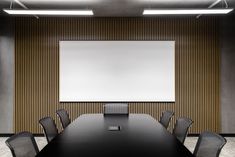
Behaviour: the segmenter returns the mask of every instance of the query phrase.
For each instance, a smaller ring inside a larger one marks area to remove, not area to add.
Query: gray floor
[[[235,137],[233,138],[225,138],[227,139],[227,143],[224,147],[221,152],[220,157],[235,157]],[[11,157],[11,153],[7,146],[5,144],[6,137],[2,137],[1,139],[0,137],[0,157]],[[195,145],[197,141],[197,137],[188,137],[185,142],[185,146],[192,152],[194,149]],[[43,137],[37,137],[34,139],[36,139],[38,146],[40,150],[47,144],[46,139]]]

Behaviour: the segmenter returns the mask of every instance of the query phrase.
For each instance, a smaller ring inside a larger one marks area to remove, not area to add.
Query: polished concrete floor
[[[227,142],[225,146],[224,147],[221,152],[220,157],[235,157],[235,137],[227,137]],[[0,157],[11,157],[11,153],[9,149],[5,144],[6,137],[0,137]],[[192,152],[193,152],[195,146],[198,138],[196,137],[188,137],[185,142],[185,146]],[[40,150],[47,144],[46,139],[43,137],[35,137],[36,141]]]

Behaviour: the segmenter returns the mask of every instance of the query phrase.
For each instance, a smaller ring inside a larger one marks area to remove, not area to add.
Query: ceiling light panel
[[[46,15],[44,16],[51,15],[63,15],[67,16],[65,15],[72,16],[80,16],[78,15],[89,16],[94,15],[92,10],[16,10],[4,9],[5,12],[9,14],[16,15]]]
[[[143,11],[143,15],[172,15],[176,14],[183,15],[205,14],[226,14],[234,10],[232,9],[172,9],[166,10],[158,9],[154,10],[156,9],[147,9]]]

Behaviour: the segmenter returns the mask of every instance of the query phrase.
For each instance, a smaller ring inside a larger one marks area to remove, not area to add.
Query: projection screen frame
[[[174,40],[59,40],[59,102],[62,103],[125,103],[131,102],[130,103],[136,102],[141,103],[147,102],[148,103],[163,103],[161,102],[168,103],[175,103],[176,100],[175,99],[176,98],[175,95],[175,49],[176,41]],[[61,42],[108,42],[110,41],[117,42],[115,41],[127,42],[131,41],[138,42],[148,42],[146,41],[155,42],[173,42],[174,44],[173,58],[173,62],[174,68],[173,67],[174,77],[174,87],[173,85],[174,95],[174,100],[163,101],[155,100],[127,100],[129,101],[121,100],[114,100],[116,101],[110,100],[101,100],[103,101],[97,100],[85,100],[87,101],[81,100],[61,100],[61,64]]]

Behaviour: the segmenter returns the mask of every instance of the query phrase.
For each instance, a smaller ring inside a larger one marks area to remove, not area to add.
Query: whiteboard
[[[62,102],[175,102],[175,42],[173,41],[60,41],[59,44],[60,59],[59,84],[59,101]]]

